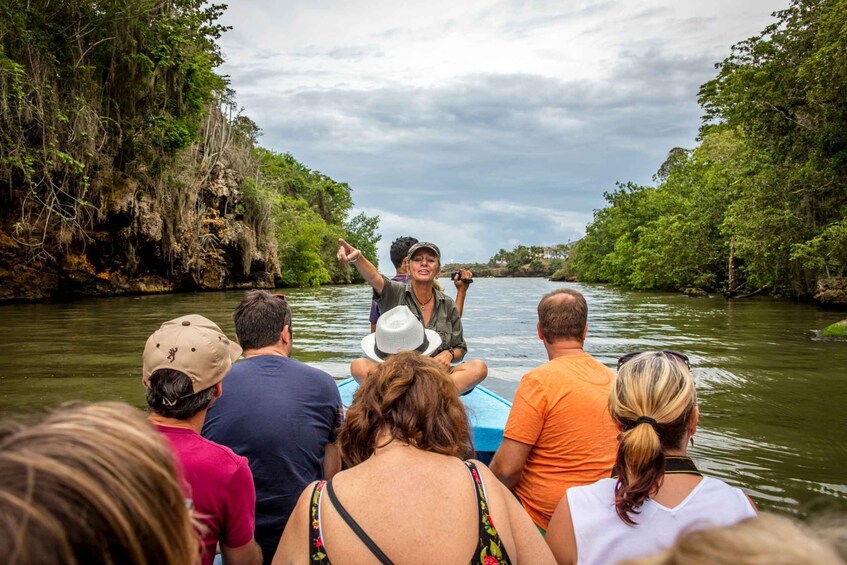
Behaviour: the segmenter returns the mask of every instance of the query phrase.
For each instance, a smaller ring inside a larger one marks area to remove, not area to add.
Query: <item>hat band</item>
[[[375,339],[374,341],[374,352],[378,358],[383,360],[393,354],[384,352],[379,348]],[[429,345],[429,341],[426,335],[426,332],[424,332],[422,345],[413,350],[422,353],[426,350]]]

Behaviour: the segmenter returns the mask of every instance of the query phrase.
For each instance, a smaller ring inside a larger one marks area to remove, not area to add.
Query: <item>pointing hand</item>
[[[340,246],[337,253],[337,257],[340,262],[344,264],[354,264],[361,257],[361,252],[353,247],[343,239],[339,239]]]

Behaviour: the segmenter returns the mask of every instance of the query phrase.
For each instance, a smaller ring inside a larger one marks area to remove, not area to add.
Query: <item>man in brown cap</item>
[[[216,324],[199,315],[187,315],[164,323],[147,341],[143,356],[143,383],[150,412],[149,419],[168,442],[181,466],[183,490],[204,526],[202,564],[212,565],[218,543],[225,563],[241,565],[257,565],[262,562],[261,550],[254,539],[255,519],[255,489],[248,461],[228,448],[203,438],[200,434],[209,407],[222,393],[222,380],[242,351],[241,347],[227,338]]]

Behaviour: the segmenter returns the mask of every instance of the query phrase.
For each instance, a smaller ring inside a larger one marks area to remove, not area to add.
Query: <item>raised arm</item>
[[[462,269],[451,277],[456,288],[456,297],[455,301],[460,317],[463,315],[464,304],[470,284],[470,282],[465,282],[466,279],[472,282],[473,274],[470,270]]]
[[[346,265],[353,264],[366,282],[372,286],[377,295],[381,295],[384,284],[384,279],[375,266],[357,249],[353,247],[343,239],[339,239],[340,246],[337,255],[340,262]]]

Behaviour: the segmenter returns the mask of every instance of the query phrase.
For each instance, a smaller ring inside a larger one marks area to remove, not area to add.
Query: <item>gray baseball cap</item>
[[[411,259],[415,252],[420,249],[428,249],[432,250],[440,261],[441,257],[439,248],[435,244],[428,242],[418,242],[410,247],[409,251],[407,254],[407,258]]]

